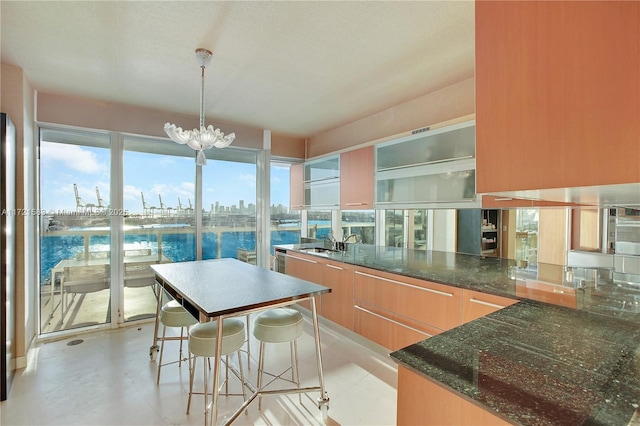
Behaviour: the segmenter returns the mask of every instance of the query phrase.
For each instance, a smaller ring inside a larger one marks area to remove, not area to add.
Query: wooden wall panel
[[[566,263],[567,239],[567,220],[570,209],[540,209],[539,214],[538,253],[538,262],[544,264],[563,265]]]
[[[600,250],[602,245],[601,234],[602,229],[601,222],[601,209],[596,209],[581,208],[583,209],[572,209],[571,218],[571,249],[594,250]]]

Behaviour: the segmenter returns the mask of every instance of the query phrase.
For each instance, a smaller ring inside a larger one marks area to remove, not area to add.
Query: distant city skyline
[[[80,202],[89,208],[97,208],[99,204],[98,196],[103,200],[103,205],[110,205],[110,151],[106,148],[42,142],[40,160],[41,192],[41,208],[47,210],[76,211],[78,204],[74,190],[76,186]],[[186,209],[190,205],[195,208],[195,162],[193,158],[129,151],[124,152],[124,208],[131,213],[141,213],[145,211],[142,200],[142,195],[148,208],[171,210]],[[244,201],[245,205],[256,204],[256,164],[234,162],[209,159],[207,165],[203,167],[203,207],[205,211],[217,202],[226,207],[239,206],[240,200]],[[289,167],[272,165],[271,172],[271,206],[289,206]]]

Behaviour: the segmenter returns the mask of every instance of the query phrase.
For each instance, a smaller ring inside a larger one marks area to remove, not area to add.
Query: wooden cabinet
[[[354,306],[354,331],[366,338],[392,351],[398,350],[405,347],[433,336],[440,333],[442,330],[430,329],[423,324],[418,324],[414,326],[407,325],[407,320],[398,315],[384,311],[377,313],[378,309],[359,303]],[[398,318],[393,319],[394,315]]]
[[[321,312],[322,316],[348,329],[353,330],[353,266],[340,262],[326,260],[322,262],[322,285],[332,288],[331,293],[322,295]]]
[[[463,289],[359,266],[355,266],[331,259],[288,251],[286,259],[286,273],[295,277],[324,285],[332,289],[331,293],[323,294],[321,301],[317,301],[318,314],[391,350],[400,349],[517,302],[511,299]],[[311,310],[310,302],[300,302],[301,306]]]
[[[356,266],[354,274],[354,331],[390,349],[395,350],[454,327],[460,324],[460,310],[461,290],[457,288]]]
[[[476,6],[476,181],[478,193],[602,185],[640,182],[640,119],[640,2],[610,1],[605,2],[541,1],[477,1]]]
[[[462,323],[469,322],[486,315],[492,313],[517,302],[516,300],[494,295],[479,292],[471,290],[464,289],[462,293]]]
[[[370,146],[342,153],[340,160],[340,204],[342,209],[373,209],[374,205],[374,146]]]
[[[353,267],[347,264],[326,259],[320,257],[296,253],[288,252],[286,260],[286,274],[295,277],[330,287],[332,291],[321,296],[321,300],[316,299],[316,306],[318,314],[346,328],[353,330]],[[298,303],[307,309],[311,309],[310,301]]]
[[[303,179],[304,169],[304,164],[300,163],[296,164],[292,164],[290,170],[290,210],[299,210],[303,209],[304,201]]]
[[[322,264],[319,262],[317,257],[305,255],[297,253],[291,254],[288,252],[286,256],[286,274],[298,278],[311,282],[320,283],[322,274]],[[311,305],[310,301],[303,301],[298,304],[308,309],[311,309]],[[316,308],[319,308],[318,300],[316,300]]]
[[[397,406],[397,425],[472,425],[477,426],[490,425],[494,426],[511,424],[492,413],[438,384],[400,365],[398,369]]]

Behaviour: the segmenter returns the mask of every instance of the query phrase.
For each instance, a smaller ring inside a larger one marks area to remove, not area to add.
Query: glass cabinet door
[[[339,208],[340,192],[340,182],[336,179],[319,182],[305,183],[304,196],[306,206],[329,208]]]
[[[395,208],[418,207],[432,208],[446,203],[457,208],[471,208],[480,202],[476,195],[475,178],[475,121],[469,121],[405,137],[381,144],[376,147],[376,207],[383,209]]]
[[[308,182],[339,178],[340,176],[340,160],[338,155],[322,159],[310,161],[305,163],[304,172],[304,181]]]
[[[445,165],[421,166],[405,169],[390,170],[378,173],[376,177],[376,201],[378,205],[393,204],[413,204],[430,203],[474,201],[476,197],[475,188],[475,159],[452,162]]]
[[[376,171],[429,164],[435,164],[440,162],[464,159],[475,158],[475,127],[472,122],[453,126],[406,137],[395,141],[382,144],[376,149]]]
[[[335,209],[339,208],[340,202],[340,159],[339,155],[334,155],[323,159],[315,160],[305,163],[304,174],[305,178],[304,187],[304,203],[305,207],[318,207],[322,208]]]

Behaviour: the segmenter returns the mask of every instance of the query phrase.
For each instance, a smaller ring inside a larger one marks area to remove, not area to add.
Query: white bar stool
[[[188,339],[189,327],[198,323],[197,319],[182,307],[179,302],[172,300],[163,305],[160,312],[160,321],[163,326],[162,337],[158,339],[161,340],[160,354],[157,371],[157,384],[159,384],[161,369],[164,366],[176,363],[180,363],[188,359],[183,357],[182,348],[183,341]],[[163,357],[164,345],[167,340],[180,340],[179,357],[177,361],[172,361],[164,364],[162,363]],[[180,337],[166,337],[166,327],[180,327]],[[185,326],[187,330],[187,335],[183,335]]]
[[[258,314],[254,320],[253,329],[253,334],[260,342],[258,369],[258,389],[261,390],[277,379],[288,380],[282,376],[291,369],[291,382],[300,387],[298,364],[297,338],[301,336],[303,332],[304,324],[302,314],[296,310],[291,308],[276,308]],[[264,371],[264,349],[265,343],[281,343],[289,341],[290,345],[291,366],[279,374],[275,375]],[[267,374],[273,377],[271,381],[263,386],[263,374]],[[259,410],[261,406],[262,397],[259,397]],[[299,399],[302,403],[301,396],[299,393]]]
[[[225,356],[226,376],[225,383],[226,395],[242,395],[246,402],[246,396],[245,383],[240,350],[245,341],[245,326],[243,321],[236,318],[223,319],[223,333],[221,355]],[[189,336],[189,351],[193,356],[193,361],[191,367],[189,393],[186,413],[189,414],[192,393],[199,393],[193,392],[193,384],[196,366],[196,361],[197,357],[202,357],[206,358],[204,364],[204,398],[205,414],[208,409],[208,386],[209,378],[208,371],[210,368],[210,358],[215,357],[218,324],[216,320],[213,322],[199,323],[190,329]],[[240,377],[242,389],[242,394],[228,394],[228,355],[233,352],[237,353],[240,372]]]

